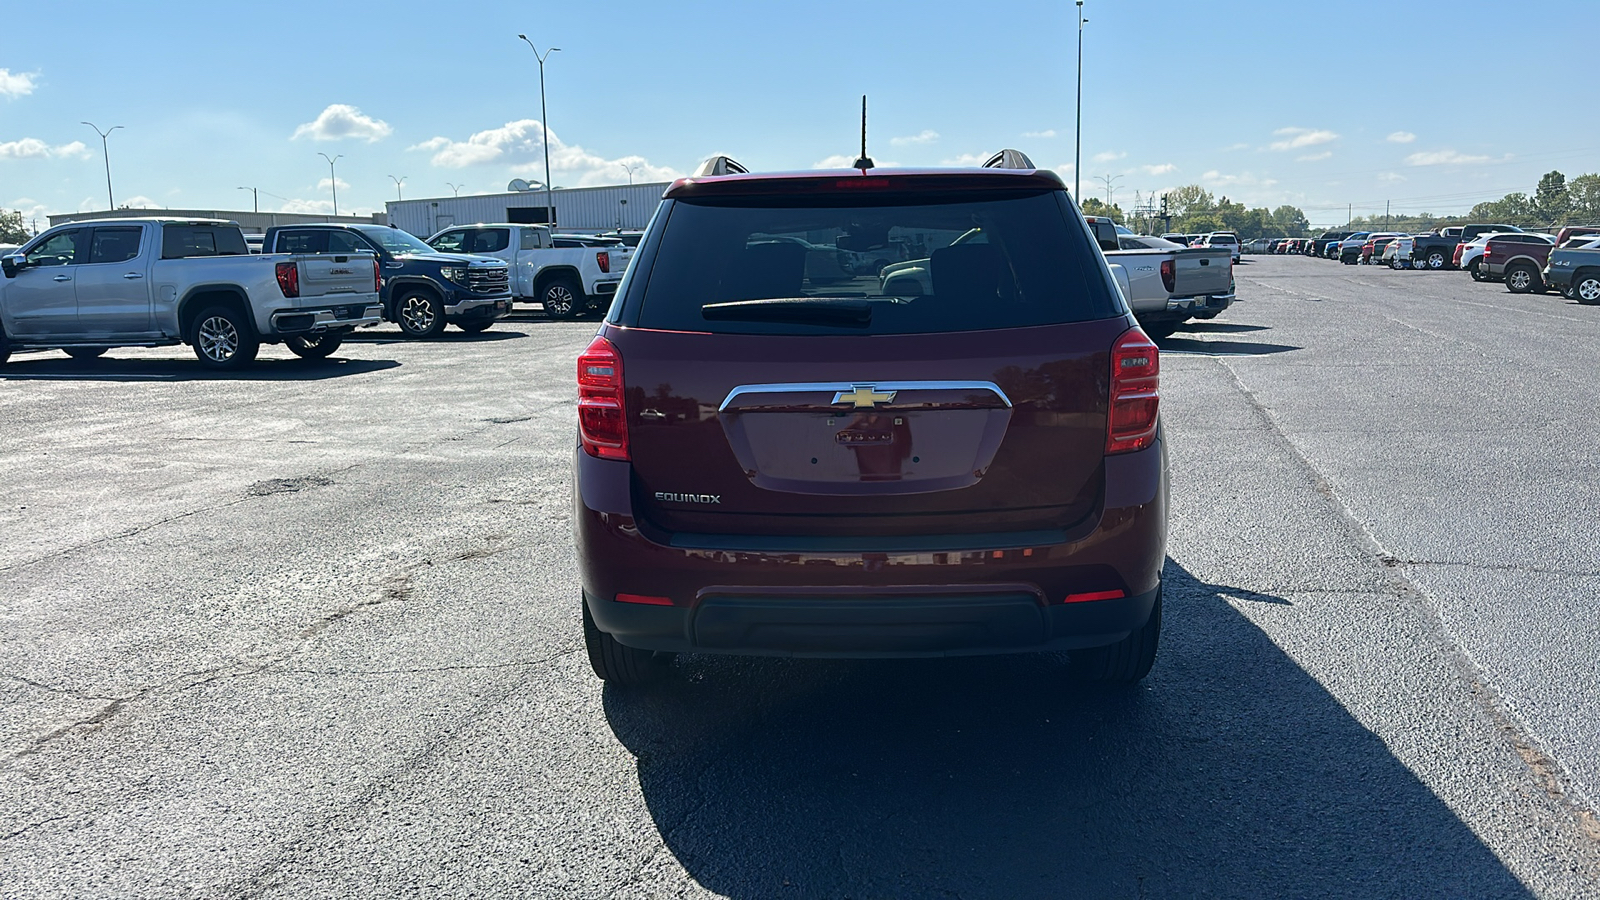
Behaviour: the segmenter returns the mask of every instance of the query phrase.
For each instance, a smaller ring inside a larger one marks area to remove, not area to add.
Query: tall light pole
[[[124,127],[119,125],[103,131],[92,123],[85,121],[80,123],[90,126],[102,139],[107,181],[108,199],[108,210],[115,210],[115,205],[112,190],[111,175],[109,163],[108,137],[110,133]]]
[[[259,206],[258,189],[254,187],[248,187],[243,186],[236,188],[240,190],[248,190],[252,192],[253,198],[253,212],[259,212]]]
[[[534,52],[539,65],[541,96],[541,124],[543,131],[543,144],[546,175],[544,184],[547,202],[547,224],[554,228],[553,199],[551,193],[547,113],[546,109],[544,75],[544,63],[549,56],[561,49],[552,47],[541,56],[534,44],[523,33],[517,36],[526,42]]]
[[[333,205],[333,215],[338,216],[337,205],[337,184],[334,165],[338,159],[342,158],[342,154],[329,158],[326,153],[319,152],[318,154],[328,161],[330,166],[330,185],[332,189]]]
[[[1077,202],[1081,204],[1080,176],[1081,166],[1081,122],[1083,25],[1087,21],[1083,16],[1083,0],[1076,0],[1078,15],[1077,95],[1076,108],[1074,181],[1074,196]]]
[[[635,167],[625,163],[620,163],[618,164],[628,172],[629,184],[631,187],[633,183],[633,176]]]
[[[461,186],[459,186],[453,183],[446,182],[447,186],[451,187],[455,196],[459,197],[459,191]]]
[[[390,179],[395,181],[397,188],[397,200],[403,200],[403,195],[401,189],[401,187],[407,176],[402,176],[396,179],[394,175],[389,175]]]

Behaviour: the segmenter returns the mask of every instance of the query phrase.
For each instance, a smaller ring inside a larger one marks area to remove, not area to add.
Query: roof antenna
[[[864,170],[876,167],[871,158],[867,156],[867,96],[863,94],[862,103],[862,132],[861,143],[862,147],[860,157],[854,162],[853,168]]]

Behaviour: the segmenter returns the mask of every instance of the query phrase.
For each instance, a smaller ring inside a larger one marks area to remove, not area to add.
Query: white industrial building
[[[386,205],[389,223],[422,238],[427,238],[445,228],[460,224],[495,223],[542,224],[547,222],[547,194],[542,188],[501,193],[388,201]],[[549,201],[554,207],[556,227],[565,232],[595,233],[617,229],[642,229],[654,213],[669,182],[578,188],[557,188],[549,191]]]

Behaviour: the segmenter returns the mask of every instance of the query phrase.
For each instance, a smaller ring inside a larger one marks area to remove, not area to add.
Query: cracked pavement
[[[852,662],[686,657],[666,685],[634,694],[599,687],[582,652],[567,511],[574,394],[570,366],[594,325],[523,318],[478,337],[409,344],[391,329],[361,334],[323,367],[268,347],[260,371],[239,379],[199,379],[180,350],[121,350],[93,364],[30,352],[0,371],[0,697],[0,897],[570,896],[575,897],[1592,896],[1600,892],[1600,831],[1591,812],[1600,778],[1597,557],[1587,522],[1600,504],[1591,446],[1596,399],[1567,356],[1591,353],[1600,313],[1549,297],[1516,297],[1453,273],[1370,272],[1299,258],[1254,258],[1239,270],[1239,306],[1165,343],[1163,385],[1174,502],[1162,654],[1149,680],[1131,691],[1086,690],[1064,682],[1059,657]]]

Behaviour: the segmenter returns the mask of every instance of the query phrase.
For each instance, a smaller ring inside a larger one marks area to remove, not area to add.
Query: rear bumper
[[[295,335],[378,325],[383,321],[383,310],[380,303],[373,302],[333,306],[321,309],[287,309],[273,311],[270,316],[271,333],[278,335]]]
[[[663,534],[633,515],[630,464],[596,459],[577,451],[574,484],[574,526],[584,598],[598,627],[628,646],[663,651],[858,658],[997,654],[1101,646],[1118,641],[1148,621],[1165,557],[1167,494],[1165,450],[1160,442],[1145,451],[1107,458],[1103,504],[1085,521],[1057,531],[972,535],[891,535],[869,538],[796,538]],[[644,595],[659,605],[619,601],[618,595]]]

